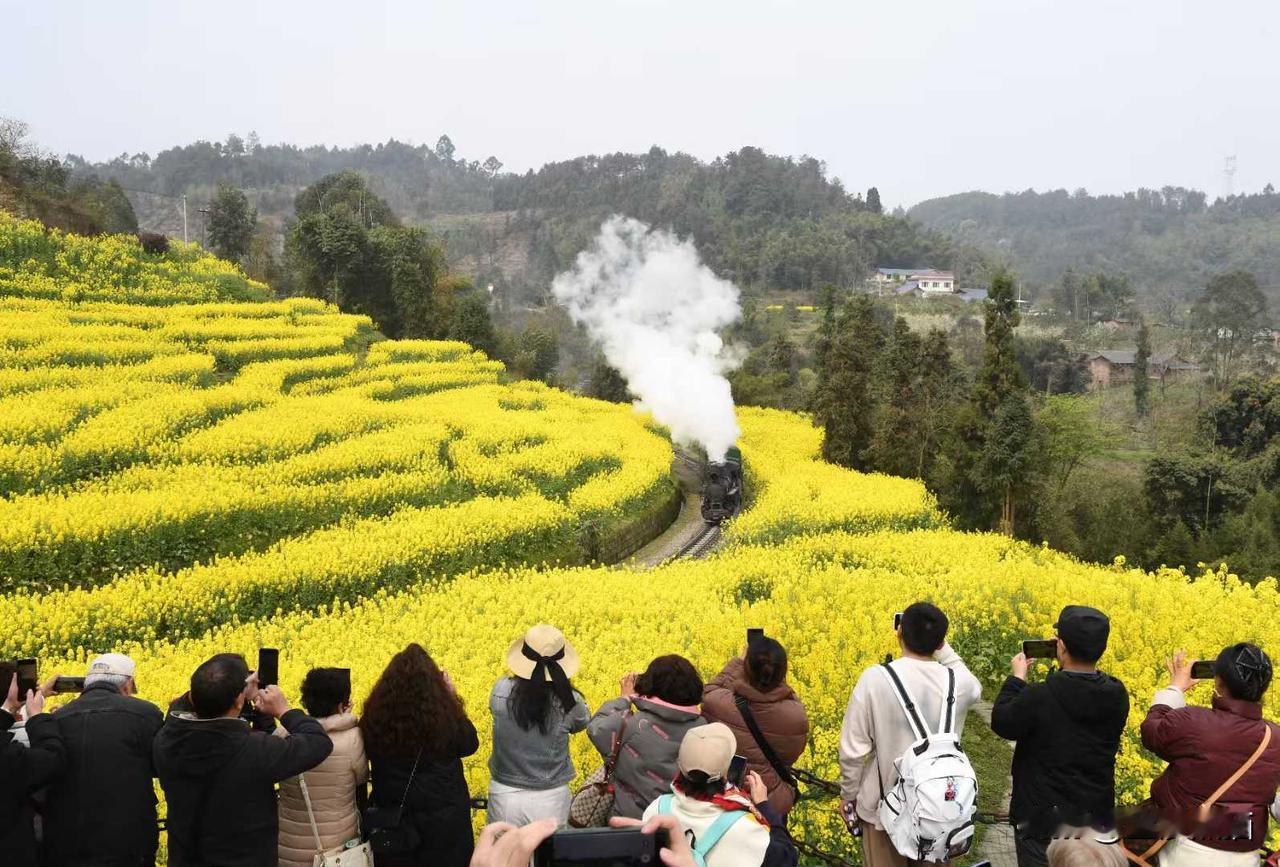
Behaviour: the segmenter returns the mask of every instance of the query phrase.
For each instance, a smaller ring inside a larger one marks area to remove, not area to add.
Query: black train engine
[[[722,462],[708,462],[705,469],[702,491],[701,513],[704,520],[708,523],[718,525],[724,520],[737,514],[741,507],[743,485],[742,462],[740,450],[736,447],[731,447]]]

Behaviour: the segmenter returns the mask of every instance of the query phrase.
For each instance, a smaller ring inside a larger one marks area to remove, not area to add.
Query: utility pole
[[[186,193],[182,195],[183,239],[184,243],[188,243],[187,201]]]
[[[1237,157],[1234,155],[1225,157],[1224,164],[1225,192],[1228,199],[1232,197],[1234,190],[1233,180],[1237,169]]]

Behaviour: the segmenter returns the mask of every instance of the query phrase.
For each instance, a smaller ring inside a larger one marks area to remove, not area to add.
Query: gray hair
[[[126,683],[130,680],[129,676],[111,673],[96,673],[94,674],[88,674],[85,678],[85,686],[86,688],[94,684],[101,683],[108,683],[120,692]]]

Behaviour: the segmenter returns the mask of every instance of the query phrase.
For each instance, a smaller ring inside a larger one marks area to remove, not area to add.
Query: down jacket
[[[678,750],[688,729],[705,724],[697,706],[677,706],[649,697],[620,697],[603,704],[587,726],[588,736],[606,764],[612,755],[617,736],[625,721],[626,729],[614,776],[615,798],[612,815],[639,819],[650,804],[661,795],[669,792],[676,775]],[[635,713],[627,716],[634,703]]]
[[[734,658],[727,663],[723,671],[705,686],[703,698],[703,716],[710,722],[723,722],[735,733],[739,754],[747,758],[749,770],[760,774],[769,792],[769,803],[784,819],[795,804],[795,791],[783,782],[771,766],[746,725],[735,703],[735,693],[743,695],[765,738],[784,764],[789,766],[796,762],[806,747],[809,724],[805,708],[791,687],[786,682],[767,692],[761,692],[747,681],[744,662],[741,658]]]
[[[324,761],[304,774],[323,849],[327,851],[339,847],[360,833],[356,794],[368,781],[369,771],[361,734],[354,713],[342,713],[317,719],[333,743],[333,750]],[[297,776],[281,783],[279,793],[279,866],[311,867],[316,850],[315,839]],[[275,732],[279,736],[288,736],[282,727]]]
[[[1185,706],[1185,695],[1173,686],[1160,691],[1140,728],[1143,745],[1170,764],[1151,786],[1151,797],[1164,812],[1177,816],[1193,812],[1252,755],[1260,743],[1267,726],[1273,733],[1268,747],[1261,757],[1217,803],[1233,812],[1252,812],[1252,839],[1227,840],[1207,839],[1196,840],[1203,845],[1224,851],[1247,852],[1258,850],[1267,836],[1269,808],[1280,784],[1280,726],[1262,719],[1261,704],[1214,695],[1211,708]]]

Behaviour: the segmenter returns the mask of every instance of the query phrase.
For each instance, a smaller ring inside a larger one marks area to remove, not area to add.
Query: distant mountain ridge
[[[1273,296],[1280,291],[1280,197],[1269,184],[1262,193],[1209,201],[1205,193],[1184,188],[1141,189],[1121,195],[1092,196],[1082,191],[1028,191],[998,195],[982,192],[968,192],[925,201],[910,209],[909,216],[935,231],[947,233],[963,244],[972,244],[1008,264],[1035,290],[1057,282],[1067,268],[1128,274],[1140,296],[1164,292],[1197,293],[1215,273],[1240,268],[1253,272]]]
[[[280,234],[293,213],[293,199],[302,188],[333,172],[353,170],[367,175],[370,187],[406,222],[428,226],[445,241],[453,266],[468,270],[479,284],[494,283],[512,298],[539,304],[553,276],[568,266],[609,214],[622,213],[694,238],[705,261],[748,291],[769,289],[814,290],[825,284],[854,287],[877,265],[928,266],[956,270],[964,280],[986,272],[986,258],[904,217],[879,213],[878,195],[851,195],[818,159],[778,157],[749,146],[709,162],[656,147],[643,154],[592,155],[550,164],[521,175],[503,172],[495,156],[481,162],[461,159],[446,136],[434,148],[394,141],[348,148],[265,146],[233,136],[225,143],[198,142],[150,156],[138,153],[95,165],[69,156],[75,170],[116,180],[128,192],[144,229],[181,234],[180,195],[188,195],[188,233],[198,241],[202,226],[199,211],[220,181],[242,188],[272,231]]]

